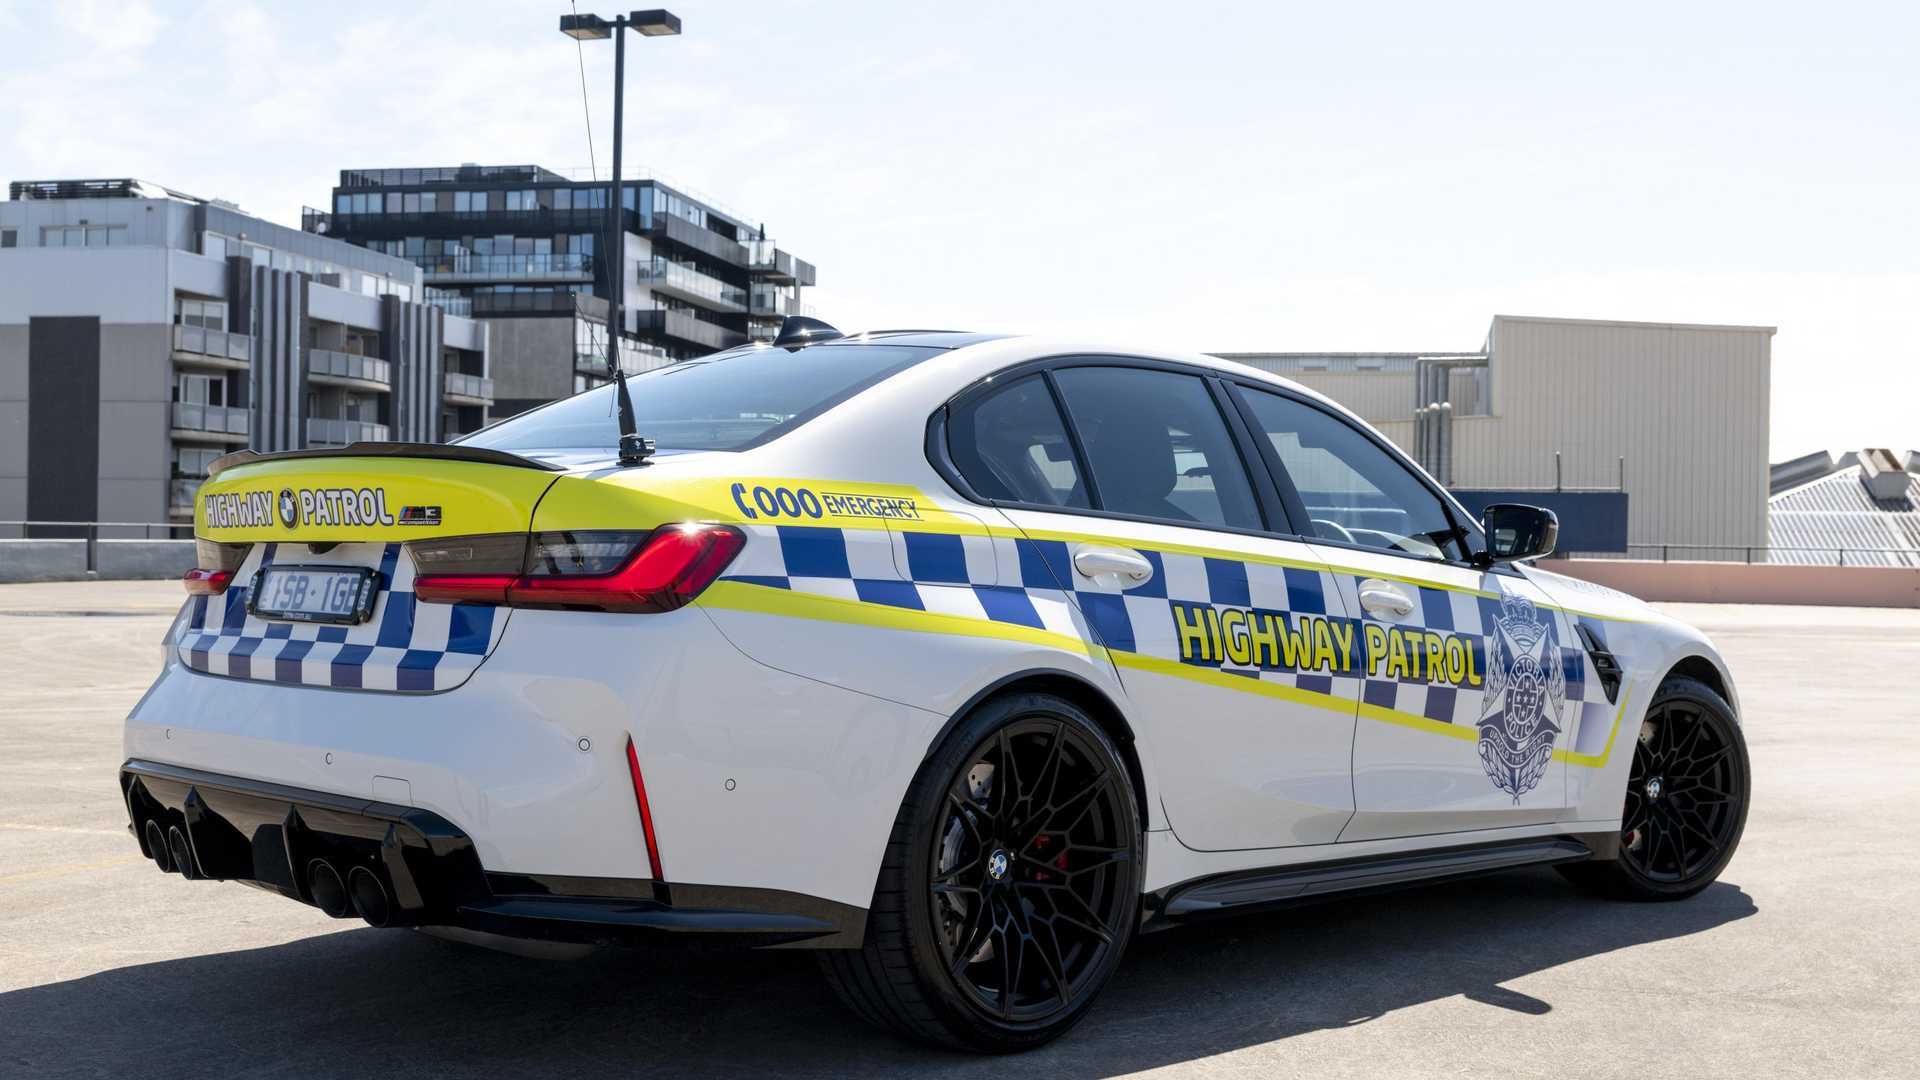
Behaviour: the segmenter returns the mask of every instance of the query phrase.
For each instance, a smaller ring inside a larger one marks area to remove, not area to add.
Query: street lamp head
[[[664,9],[634,10],[629,16],[629,25],[644,36],[669,36],[681,34],[681,21],[676,15]]]
[[[612,24],[597,15],[588,14],[584,15],[563,15],[560,19],[560,29],[562,33],[579,41],[605,39],[612,36]]]

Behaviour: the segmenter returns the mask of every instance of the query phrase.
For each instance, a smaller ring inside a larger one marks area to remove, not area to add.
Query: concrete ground
[[[1523,872],[1141,938],[1093,1015],[1072,1035],[1014,1064],[932,1051],[868,1030],[833,1002],[804,953],[713,954],[673,958],[609,951],[578,962],[523,960],[393,931],[354,929],[300,905],[233,884],[188,884],[140,859],[115,793],[120,721],[159,666],[158,641],[180,594],[172,583],[0,586],[0,1075],[561,1076],[775,1072],[791,1075],[1007,1075],[1350,1076],[1913,1077],[1920,1059],[1920,714],[1910,687],[1920,667],[1920,611],[1730,607],[1677,608],[1720,642],[1742,687],[1757,793],[1743,847],[1721,882],[1688,903],[1632,906],[1576,895],[1550,871]]]

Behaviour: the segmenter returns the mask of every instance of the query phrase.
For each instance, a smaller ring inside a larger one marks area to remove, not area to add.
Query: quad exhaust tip
[[[200,876],[196,871],[190,845],[184,832],[177,824],[168,829],[166,847],[171,858],[172,869],[189,879],[194,879]]]
[[[365,867],[356,867],[350,873],[348,883],[353,908],[356,913],[371,926],[378,928],[388,926],[392,917],[393,902],[387,888],[377,875]]]
[[[171,873],[174,868],[168,840],[157,820],[149,818],[145,824],[143,834],[147,849],[151,857],[162,872]]]
[[[336,869],[324,859],[314,858],[307,865],[307,885],[314,904],[330,917],[347,918],[352,914],[346,887]]]

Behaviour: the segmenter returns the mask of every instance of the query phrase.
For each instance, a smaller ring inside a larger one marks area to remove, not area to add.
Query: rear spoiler
[[[563,466],[542,462],[502,451],[469,446],[429,443],[391,442],[356,442],[344,447],[307,449],[263,453],[250,450],[241,450],[221,456],[208,466],[208,479],[215,477],[227,469],[253,463],[339,457],[391,457],[472,462],[553,472],[566,471]]]

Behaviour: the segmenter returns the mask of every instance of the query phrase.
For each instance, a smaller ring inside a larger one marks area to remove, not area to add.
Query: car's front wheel
[[[963,719],[923,765],[894,823],[861,950],[822,952],[822,966],[847,1005],[874,1024],[914,1037],[979,1051],[1004,1052],[1033,1048],[1061,1034],[1084,1016],[1120,960],[1138,917],[1142,844],[1139,813],[1126,764],[1110,738],[1074,703],[1049,694],[1019,693],[992,699]]]
[[[1728,703],[1710,687],[1692,678],[1674,677],[1662,683],[1637,734],[1627,784],[1618,860],[1563,865],[1562,872],[1575,882],[1610,895],[1643,900],[1678,900],[1698,893],[1715,880],[1733,856],[1742,835],[1748,811],[1751,766],[1743,734]]]

